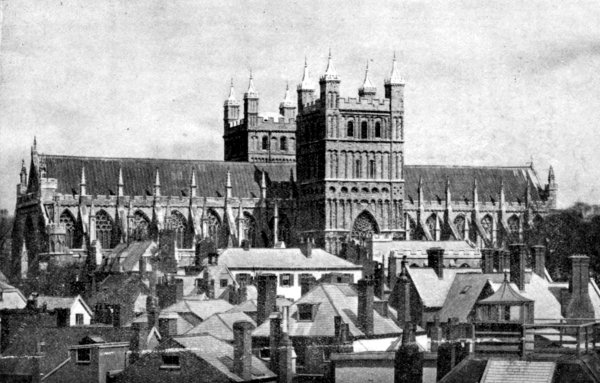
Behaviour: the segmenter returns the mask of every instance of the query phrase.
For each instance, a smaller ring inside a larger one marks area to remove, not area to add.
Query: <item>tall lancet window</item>
[[[75,248],[75,220],[72,214],[66,209],[60,216],[60,224],[64,226],[66,230],[65,243],[66,247],[70,249]]]
[[[106,211],[100,210],[96,215],[96,234],[97,238],[102,248],[107,249],[112,248],[112,238],[113,220]]]
[[[131,231],[131,235],[132,239],[136,241],[141,241],[149,239],[149,220],[147,216],[143,212],[138,210],[134,213]]]
[[[209,210],[207,214],[207,222],[208,236],[218,248],[225,244],[220,243],[221,222],[217,214],[213,210]]]
[[[176,248],[184,248],[186,228],[187,228],[187,223],[185,217],[179,211],[173,210],[169,218],[168,223],[168,228],[174,232],[175,238]]]

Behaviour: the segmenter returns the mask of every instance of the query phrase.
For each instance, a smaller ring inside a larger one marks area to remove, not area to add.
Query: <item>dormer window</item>
[[[89,348],[79,348],[81,349],[77,349],[76,356],[76,362],[79,363],[90,363],[91,361],[91,349]]]
[[[162,355],[162,364],[160,368],[161,369],[180,369],[180,362],[179,355]]]
[[[298,321],[314,321],[314,319],[316,312],[316,305],[312,304],[299,304],[297,305],[298,309]]]

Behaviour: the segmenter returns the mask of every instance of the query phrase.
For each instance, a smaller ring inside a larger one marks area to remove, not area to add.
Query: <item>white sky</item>
[[[543,183],[550,163],[554,166],[559,184],[559,205],[565,206],[577,201],[597,203],[600,186],[600,133],[600,3],[596,1],[567,2],[563,1],[368,1],[275,1],[3,0],[2,4],[0,112],[0,207],[13,209],[21,157],[29,164],[29,151],[34,134],[41,152],[72,155],[223,159],[222,104],[228,93],[229,78],[234,77],[238,99],[246,88],[249,69],[253,70],[262,112],[276,111],[288,79],[293,87],[300,79],[306,54],[314,79],[324,71],[329,46],[342,81],[342,95],[355,97],[364,75],[365,61],[371,60],[371,78],[382,96],[384,79],[389,73],[393,52],[397,50],[406,79],[406,162],[412,164],[523,165],[532,159]]]

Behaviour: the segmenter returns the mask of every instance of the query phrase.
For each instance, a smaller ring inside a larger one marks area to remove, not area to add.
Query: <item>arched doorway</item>
[[[359,240],[368,238],[375,234],[379,234],[379,229],[376,221],[372,215],[368,211],[364,211],[358,215],[353,224],[352,231],[352,237]]]

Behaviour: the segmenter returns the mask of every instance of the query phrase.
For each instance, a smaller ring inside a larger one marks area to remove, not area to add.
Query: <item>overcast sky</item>
[[[384,79],[389,73],[394,50],[407,81],[405,95],[406,116],[405,133],[407,164],[524,165],[532,160],[542,182],[546,182],[548,166],[553,164],[559,185],[559,204],[564,207],[576,201],[598,203],[600,187],[600,3],[596,1],[383,1],[272,1],[6,0],[2,1],[0,113],[0,208],[14,209],[16,186],[22,157],[29,164],[30,144],[36,134],[40,151],[53,154],[201,159],[223,159],[222,105],[232,76],[239,99],[247,86],[249,68],[253,71],[262,113],[276,111],[288,80],[293,87],[300,80],[305,55],[314,78],[324,72],[329,47],[342,80],[342,96],[355,96],[363,79],[365,62],[371,59],[371,78],[382,96]]]

